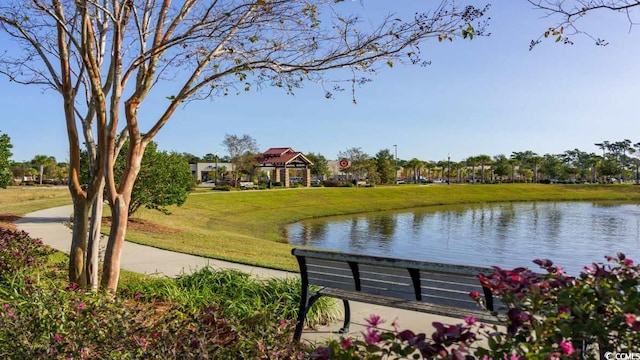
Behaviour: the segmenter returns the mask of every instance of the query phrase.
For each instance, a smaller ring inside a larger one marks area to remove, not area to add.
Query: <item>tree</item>
[[[32,166],[38,169],[39,179],[39,184],[43,185],[42,184],[45,173],[48,175],[52,172],[52,168],[57,164],[55,157],[44,155],[36,155],[30,162]]]
[[[131,199],[128,208],[128,216],[130,217],[141,207],[156,210],[166,214],[170,214],[167,207],[173,205],[181,206],[186,201],[188,193],[193,189],[194,179],[191,174],[188,162],[180,155],[176,153],[169,153],[165,151],[157,151],[157,146],[155,142],[151,142],[146,148],[141,164],[139,173],[134,185],[131,195]],[[115,171],[116,181],[121,177],[126,166],[127,143],[116,160]]]
[[[69,186],[74,206],[74,230],[71,248],[70,281],[84,285],[87,281],[85,264],[87,257],[88,207],[101,208],[97,197],[104,185],[113,219],[105,252],[102,286],[110,290],[116,290],[132,191],[145,149],[181,105],[187,101],[244,92],[263,85],[279,87],[290,93],[308,81],[325,82],[330,74],[347,76],[353,89],[386,64],[390,67],[396,62],[423,63],[418,46],[427,39],[450,40],[459,37],[470,39],[483,34],[484,24],[479,22],[486,11],[469,6],[459,8],[444,0],[431,11],[417,14],[408,21],[400,20],[393,14],[379,21],[361,21],[360,16],[347,14],[355,5],[344,1],[260,0],[211,1],[187,0],[174,4],[170,1],[122,0],[34,1],[6,0],[0,6],[0,28],[17,46],[8,48],[0,60],[0,72],[14,82],[36,85],[54,90],[61,95],[69,143]],[[89,153],[92,168],[90,185],[84,190],[78,180],[80,165],[79,123]],[[130,142],[123,176],[116,183],[114,169],[119,131],[127,134]],[[159,115],[153,119],[142,105],[153,94],[167,98],[163,108],[153,108]],[[146,117],[151,127],[144,132],[140,129],[139,117]]]
[[[516,159],[512,158],[509,158],[507,161],[511,168],[510,177],[510,179],[512,183],[515,182],[515,168],[520,166],[520,161]]]
[[[12,173],[9,166],[9,159],[12,155],[10,150],[13,146],[10,141],[10,137],[6,134],[0,134],[0,188],[6,188],[10,182],[12,177]]]
[[[182,157],[190,164],[195,164],[201,162],[202,160],[201,158],[193,154],[185,152],[184,152],[179,155]]]
[[[542,161],[540,170],[546,175],[549,180],[558,179],[562,174],[562,162],[560,156],[551,154],[545,154]]]
[[[213,154],[211,153],[207,153],[201,158],[202,162],[210,162],[210,163],[218,161],[218,157],[217,153]]]
[[[492,158],[488,155],[484,154],[482,154],[475,157],[480,166],[482,183],[486,183],[485,173],[485,169],[487,166],[491,166],[492,162]]]
[[[312,176],[319,177],[323,179],[331,173],[329,168],[328,161],[323,155],[311,152],[305,155],[306,158],[314,164],[310,166],[310,172]]]
[[[378,151],[374,157],[376,165],[375,169],[377,174],[378,182],[384,184],[392,184],[396,179],[395,166],[395,158],[389,149],[384,149],[379,151]]]
[[[475,169],[480,163],[477,156],[471,156],[464,160],[467,166],[471,166],[471,183],[475,183],[476,182],[475,178],[476,174]]]
[[[629,23],[630,27],[637,23],[640,2],[636,1],[622,0],[572,0],[568,1],[534,0],[528,0],[536,9],[544,11],[546,17],[555,17],[559,18],[556,24],[552,25],[537,39],[531,41],[530,49],[539,43],[545,38],[550,38],[566,44],[573,44],[572,38],[576,35],[584,35],[593,40],[596,45],[603,46],[609,45],[607,41],[582,30],[578,25],[580,20],[588,16],[589,14],[607,10],[618,13],[626,19]]]
[[[345,158],[349,160],[349,167],[345,169],[345,172],[352,175],[354,179],[358,180],[367,174],[368,165],[367,160],[369,159],[369,155],[363,152],[361,148],[356,148],[354,147],[338,153],[338,159]]]
[[[255,163],[255,159],[254,155],[259,151],[256,140],[249,135],[245,134],[241,137],[234,135],[225,134],[225,138],[222,144],[227,150],[233,164],[232,173],[233,180],[236,181],[236,186],[239,186],[239,174],[244,171],[246,172],[249,166]]]
[[[413,183],[417,183],[421,174],[420,173],[421,169],[424,167],[425,163],[417,158],[413,158],[407,162],[406,166],[412,170],[412,181]]]
[[[508,158],[504,154],[500,154],[495,156],[494,155],[493,166],[492,166],[494,174],[500,178],[500,180],[504,180],[504,176],[505,177],[511,173],[511,180],[513,183],[513,172]]]

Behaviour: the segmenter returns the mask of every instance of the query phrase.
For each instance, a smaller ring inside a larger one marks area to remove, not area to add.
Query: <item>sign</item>
[[[343,170],[349,167],[350,164],[348,159],[344,158],[343,158],[339,160],[339,166],[341,170]]]

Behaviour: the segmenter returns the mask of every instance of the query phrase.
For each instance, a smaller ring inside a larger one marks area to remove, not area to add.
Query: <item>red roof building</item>
[[[297,152],[290,148],[271,148],[264,152],[260,164],[261,167],[269,167],[273,168],[270,179],[275,182],[281,182],[285,187],[289,187],[290,179],[288,169],[297,169],[302,170],[302,184],[308,187],[310,186],[310,171],[309,166],[314,164],[310,160],[305,157],[301,152]]]

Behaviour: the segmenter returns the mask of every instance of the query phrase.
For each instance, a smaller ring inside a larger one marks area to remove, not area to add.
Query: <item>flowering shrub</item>
[[[436,330],[429,339],[424,333],[416,334],[410,330],[399,331],[397,322],[392,323],[394,331],[382,331],[378,326],[386,321],[375,314],[366,319],[367,326],[362,338],[344,337],[338,340],[332,339],[324,346],[319,347],[310,354],[310,359],[318,360],[339,359],[362,359],[373,360],[389,358],[417,358],[421,356],[425,358],[441,357],[446,358],[450,356],[456,359],[465,359],[464,354],[468,353],[467,346],[473,343],[477,337],[471,330],[471,325],[475,323],[475,319],[471,318],[466,319],[467,324],[451,325],[444,325],[437,322],[433,323]]]
[[[17,272],[21,269],[40,265],[44,260],[46,255],[50,254],[51,250],[45,247],[40,240],[30,238],[26,232],[17,232],[5,229],[0,229],[0,281],[5,281],[8,277],[12,277]]]
[[[291,344],[294,324],[284,321],[263,321],[261,317],[254,317],[252,326],[246,326],[243,318],[227,316],[216,306],[199,306],[178,301],[160,301],[148,298],[149,288],[144,287],[145,282],[152,284],[150,280],[139,278],[136,282],[140,291],[132,294],[120,293],[115,298],[110,294],[88,291],[75,285],[68,285],[66,277],[66,262],[48,262],[46,255],[52,252],[23,233],[3,233],[0,242],[0,264],[11,271],[0,272],[0,359],[296,359],[305,356],[298,344]]]
[[[496,266],[493,273],[480,275],[479,279],[504,305],[505,309],[498,314],[499,325],[487,325],[476,322],[474,318],[466,318],[464,324],[452,325],[433,323],[435,330],[430,337],[423,333],[416,334],[410,330],[399,331],[395,323],[393,331],[381,331],[376,326],[382,321],[375,316],[367,319],[368,325],[361,339],[345,338],[330,341],[310,354],[311,359],[359,359],[434,358],[519,359],[523,358],[544,359],[597,359],[606,352],[631,352],[640,351],[640,267],[620,253],[615,257],[607,257],[609,264],[593,264],[584,268],[579,277],[568,276],[561,267],[548,260],[533,260],[545,273],[537,273],[525,268],[506,270]],[[482,298],[479,293],[470,293],[471,297],[482,304]]]

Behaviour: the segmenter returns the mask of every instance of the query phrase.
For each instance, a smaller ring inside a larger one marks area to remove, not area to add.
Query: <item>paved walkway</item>
[[[121,260],[121,268],[140,273],[172,277],[184,273],[190,273],[204,266],[223,269],[236,269],[253,275],[260,278],[285,277],[297,277],[299,274],[246,265],[174,252],[128,242],[126,242]],[[70,229],[64,224],[69,221],[72,211],[72,205],[32,212],[15,222],[18,228],[27,232],[33,237],[41,239],[46,245],[61,251],[69,253],[72,234]],[[372,314],[376,314],[387,320],[386,324],[389,328],[392,321],[396,320],[402,329],[410,329],[416,331],[432,331],[431,322],[436,321],[453,324],[461,320],[361,303],[351,302],[352,320],[351,333],[355,336],[359,336],[364,329],[364,319]],[[330,326],[304,331],[302,339],[312,341],[325,339],[329,336],[337,336],[332,332],[340,328],[341,322]]]

